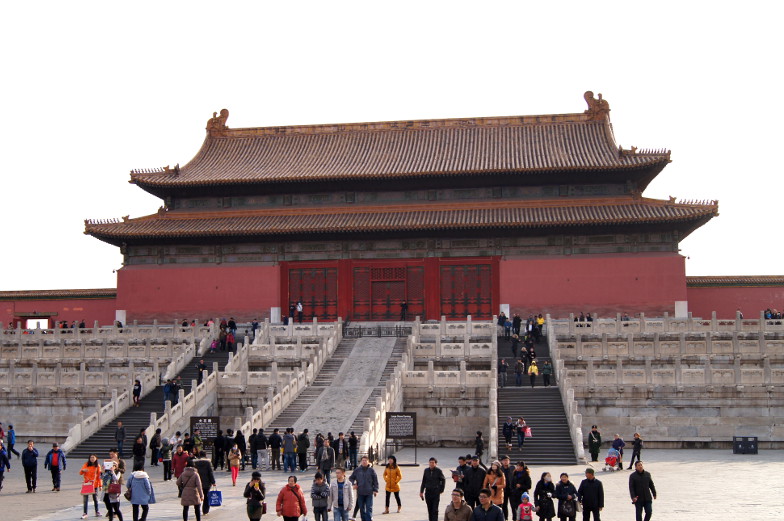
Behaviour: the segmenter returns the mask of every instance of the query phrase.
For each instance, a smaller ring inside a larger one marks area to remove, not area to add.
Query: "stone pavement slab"
[[[784,519],[784,451],[764,451],[757,455],[735,455],[725,450],[667,450],[645,449],[643,454],[646,470],[650,470],[660,498],[654,502],[653,519],[686,521],[735,518],[751,521]],[[23,474],[18,464],[8,473],[0,497],[0,521],[62,521],[79,519],[81,512],[80,480],[77,473],[82,462],[72,462],[63,482],[62,493],[49,492],[48,472],[40,471],[38,493],[25,495]],[[382,515],[384,503],[382,467],[377,467],[382,489],[374,504],[374,518],[378,521],[422,521],[428,519],[425,505],[417,496],[425,461],[431,456],[438,457],[440,468],[454,469],[458,455],[468,453],[469,449],[432,449],[420,448],[418,452],[420,467],[402,467],[402,512]],[[634,519],[634,508],[630,502],[628,491],[629,471],[603,473],[598,463],[596,476],[605,484],[606,506],[602,514],[603,521],[629,521]],[[242,491],[251,474],[249,469],[240,474],[237,486],[232,488],[229,473],[217,471],[219,487],[224,492],[224,506],[212,509],[206,521],[240,521],[246,519]],[[158,502],[150,508],[149,521],[177,521],[183,518],[174,482],[162,482],[162,467],[150,471]],[[560,472],[568,472],[577,486],[583,476],[584,466],[535,466],[530,469],[535,484],[543,471],[550,471],[555,480]],[[267,488],[268,505],[274,504],[277,493],[285,483],[286,473],[277,472],[262,472]],[[307,494],[312,480],[312,473],[296,474]],[[413,461],[413,449],[406,449],[398,453],[400,461]],[[130,506],[123,498],[121,509],[126,520],[132,519]],[[441,509],[445,508],[449,497],[447,493],[442,496]],[[271,513],[263,517],[267,520],[278,519]],[[191,510],[189,519],[195,519]]]

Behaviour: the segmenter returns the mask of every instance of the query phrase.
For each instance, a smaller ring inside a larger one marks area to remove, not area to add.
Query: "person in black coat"
[[[217,430],[216,437],[212,440],[213,444],[213,466],[216,470],[217,468],[224,469],[225,441],[222,430]]]
[[[531,476],[530,478],[529,470],[523,461],[519,461],[511,474],[510,495],[510,505],[512,512],[513,519],[516,519],[518,507],[522,501],[522,494],[529,491],[532,485]]]
[[[502,505],[502,510],[503,510],[505,519],[509,519],[509,506],[511,498],[512,488],[512,479],[514,471],[514,467],[510,465],[510,459],[508,455],[505,455],[501,460],[501,469],[504,474],[505,479],[504,496],[504,501]],[[512,505],[512,510],[514,510],[516,506]]]
[[[576,517],[576,507],[577,489],[571,482],[567,473],[562,473],[559,481],[555,488],[555,497],[559,499],[558,510],[558,516],[561,521],[575,521]]]
[[[205,514],[209,513],[210,507],[208,498],[210,489],[212,486],[216,485],[216,481],[214,475],[212,467],[203,450],[197,454],[198,458],[194,462],[194,466],[196,469],[201,480],[203,493],[204,493],[204,500],[202,503],[202,512]]]
[[[641,461],[641,451],[643,447],[643,441],[639,433],[634,433],[634,438],[632,442],[632,455],[629,463],[628,470],[631,470],[634,466],[635,459],[637,461]]]
[[[600,521],[600,512],[604,506],[604,494],[602,482],[595,478],[593,468],[587,468],[585,472],[586,479],[582,480],[577,492],[578,498],[583,508],[583,521],[589,521],[591,513],[595,521]]]
[[[630,475],[629,484],[630,495],[633,503],[636,509],[636,520],[641,521],[643,509],[645,512],[645,521],[649,521],[652,515],[652,502],[657,496],[655,487],[650,473],[644,470],[642,461],[637,461],[634,472]]]
[[[482,488],[486,475],[486,471],[479,466],[479,458],[475,456],[471,460],[471,465],[465,472],[463,478],[463,490],[465,494],[466,503],[473,509],[478,504],[479,498],[479,494]]]
[[[445,478],[441,469],[436,466],[438,461],[432,456],[429,460],[429,466],[424,470],[422,481],[420,487],[420,498],[426,501],[429,521],[438,521],[440,496],[444,492],[445,486]]]
[[[553,499],[555,495],[555,487],[549,472],[544,472],[541,477],[535,488],[534,495],[534,504],[537,509],[537,515],[541,520],[551,521],[555,514],[555,509]]]
[[[242,431],[238,429],[235,436],[234,441],[237,445],[239,450],[242,455],[241,464],[241,470],[245,470],[246,461],[248,454],[246,440]]]

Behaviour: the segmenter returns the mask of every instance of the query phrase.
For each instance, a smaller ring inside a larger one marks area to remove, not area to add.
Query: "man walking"
[[[478,503],[480,490],[481,490],[486,476],[486,472],[483,468],[479,466],[479,458],[475,455],[471,461],[471,465],[465,472],[463,478],[463,484],[462,488],[465,494],[465,500],[469,507],[475,508]]]
[[[604,495],[602,482],[595,478],[594,469],[589,467],[585,472],[586,479],[582,480],[577,492],[577,496],[583,508],[583,521],[589,521],[592,513],[594,521],[600,521],[600,512],[604,506]]]
[[[501,460],[501,469],[505,477],[504,498],[502,509],[505,519],[510,519],[509,510],[512,487],[512,480],[515,468],[510,465],[510,457],[505,454]],[[512,504],[512,511],[517,508]]]
[[[27,488],[27,493],[34,493],[37,485],[37,459],[39,455],[38,450],[34,448],[34,444],[33,440],[28,440],[27,448],[22,451],[21,457]]]
[[[473,521],[504,521],[503,513],[500,507],[494,504],[492,500],[492,491],[486,488],[482,488],[479,494],[479,499],[480,505],[474,509],[471,519]]]
[[[644,521],[650,521],[652,514],[652,502],[657,496],[655,486],[649,472],[645,471],[641,461],[637,461],[635,465],[635,472],[630,475],[629,484],[630,495],[636,510],[636,521],[643,521],[642,515],[643,509],[645,512]]]
[[[296,444],[296,451],[298,458],[300,471],[305,472],[308,466],[307,459],[307,452],[310,446],[310,442],[308,434],[308,429],[304,429],[302,433],[298,437]],[[326,478],[327,484],[329,484],[329,477]],[[334,455],[333,460],[334,462]]]
[[[445,486],[445,478],[441,469],[437,467],[437,459],[432,456],[429,460],[429,466],[424,470],[422,481],[420,487],[420,498],[425,500],[427,505],[429,521],[438,521],[439,511],[440,495],[444,492]]]
[[[8,439],[7,438],[8,444],[8,457],[11,458],[11,453],[15,454],[20,459],[20,453],[13,448],[16,442],[16,436],[15,431],[13,425],[9,425],[9,427],[7,435]]]
[[[66,470],[66,459],[64,453],[59,447],[58,443],[53,443],[52,448],[47,454],[45,458],[44,468],[50,470],[52,478],[53,487],[52,491],[60,492],[61,482],[61,471]]]
[[[374,469],[369,464],[368,456],[363,456],[359,465],[353,472],[349,480],[353,485],[353,487],[356,492],[356,500],[362,521],[372,521],[373,498],[377,496],[379,488],[378,483],[378,477]]]
[[[444,521],[470,521],[473,511],[463,499],[464,492],[459,488],[455,488],[451,494],[451,501],[445,510]]]
[[[330,484],[331,471],[335,466],[335,450],[330,445],[330,441],[326,439],[323,446],[318,451],[316,457],[317,463],[317,467],[324,476],[328,485]]]
[[[202,382],[206,372],[207,366],[204,361],[204,359],[200,359],[199,363],[196,365],[197,373],[197,385],[201,385]]]
[[[119,457],[122,458],[124,457],[123,450],[124,441],[126,436],[126,431],[122,421],[118,421],[117,424],[114,435],[114,439],[116,443],[118,451]]]
[[[345,479],[345,469],[339,466],[336,470],[336,481],[330,484],[330,500],[329,505],[331,510],[334,510],[334,521],[349,521],[349,517],[354,505],[354,495],[350,482]]]
[[[202,503],[202,514],[209,514],[210,508],[208,497],[210,489],[212,486],[216,485],[216,482],[211,464],[204,451],[201,451],[197,454],[198,458],[194,461],[194,465],[201,480],[204,500]]]

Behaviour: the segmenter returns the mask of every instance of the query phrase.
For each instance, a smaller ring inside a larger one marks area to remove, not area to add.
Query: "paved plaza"
[[[746,521],[758,521],[784,518],[784,451],[764,451],[757,455],[736,455],[724,450],[651,450],[643,451],[646,467],[652,474],[660,497],[654,503],[654,519],[680,520],[737,518]],[[48,472],[40,468],[37,494],[26,494],[21,466],[15,458],[12,471],[7,473],[3,490],[0,494],[0,520],[5,521],[62,521],[79,519],[82,512],[78,471],[83,461],[69,461],[61,493],[52,493]],[[378,469],[382,490],[374,505],[374,517],[382,521],[418,521],[427,519],[426,505],[418,496],[418,488],[427,457],[436,456],[442,469],[455,468],[458,455],[468,453],[468,449],[418,449],[419,467],[402,466],[402,512],[382,516],[384,505],[382,469]],[[603,473],[597,463],[597,476],[604,484],[607,500],[601,519],[608,521],[634,520],[634,510],[628,495],[628,471]],[[213,508],[205,519],[213,521],[238,521],[246,519],[242,494],[251,471],[241,472],[237,487],[232,487],[229,474],[225,471],[216,473],[218,484],[224,495],[224,506]],[[183,519],[174,482],[162,482],[162,467],[152,467],[151,475],[158,502],[150,507],[149,521],[173,521]],[[568,472],[577,486],[583,475],[584,466],[557,467],[538,466],[530,468],[534,484],[544,470],[551,472],[556,480],[560,472]],[[274,504],[277,493],[285,482],[286,474],[279,472],[265,472],[263,478],[267,486],[268,505]],[[312,473],[297,474],[307,495],[310,488]],[[401,463],[413,462],[413,451],[406,450],[397,453]],[[121,506],[125,520],[132,520],[130,505],[123,498]],[[446,493],[442,496],[441,509],[445,508],[450,496]],[[273,512],[265,515],[263,519],[275,519]],[[90,519],[96,519],[90,504]],[[195,519],[191,510],[189,519]],[[101,513],[106,511],[101,503]]]

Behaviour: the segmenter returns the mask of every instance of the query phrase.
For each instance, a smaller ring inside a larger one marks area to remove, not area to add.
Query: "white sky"
[[[144,215],[155,212],[162,201],[128,183],[130,169],[185,164],[200,149],[207,119],[223,107],[230,109],[229,127],[579,112],[584,110],[583,91],[601,92],[609,102],[617,141],[626,147],[671,148],[673,161],[644,192],[650,198],[719,199],[720,215],[681,243],[689,275],[730,274],[780,274],[782,167],[776,159],[782,143],[782,2],[458,2],[398,1],[390,2],[156,2],[4,2],[0,8],[4,123],[0,128],[3,233],[0,290],[113,287],[121,259],[118,249],[83,234],[83,219]]]

